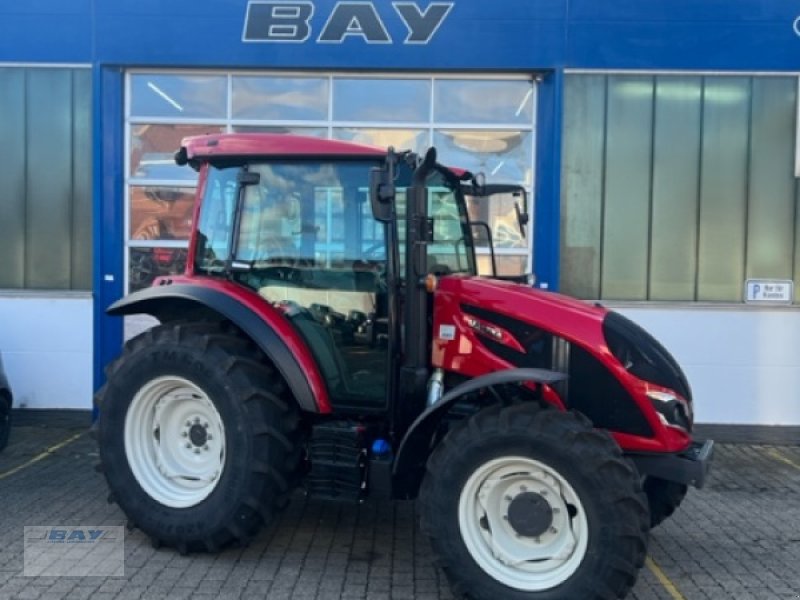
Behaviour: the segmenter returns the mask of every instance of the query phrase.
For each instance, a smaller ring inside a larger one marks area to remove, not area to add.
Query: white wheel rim
[[[175,508],[185,508],[198,504],[208,497],[215,488],[222,474],[225,460],[225,431],[219,413],[203,390],[186,379],[173,376],[165,376],[150,381],[139,390],[133,398],[125,419],[124,444],[129,465],[137,481],[149,496],[163,505]]]
[[[527,591],[540,591],[554,588],[568,579],[577,569],[585,556],[588,543],[588,522],[580,499],[570,484],[556,471],[543,463],[529,458],[513,456],[500,458],[487,462],[474,472],[463,487],[459,501],[459,526],[466,548],[479,567],[497,581],[512,588]],[[545,500],[552,514],[552,519],[546,531],[537,537],[522,535],[508,521],[508,511],[512,501],[523,493],[530,497],[531,492]]]

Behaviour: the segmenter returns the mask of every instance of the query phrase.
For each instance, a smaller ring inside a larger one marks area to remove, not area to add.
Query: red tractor
[[[689,485],[702,486],[714,445],[692,441],[692,396],[685,376],[673,357],[649,334],[619,314],[507,278],[477,276],[474,228],[487,238],[488,225],[471,221],[466,202],[489,202],[498,193],[525,198],[520,187],[485,184],[482,176],[438,165],[434,149],[424,157],[336,141],[267,134],[226,134],[186,138],[175,160],[199,171],[196,213],[185,274],[164,277],[110,306],[109,315],[148,313],[161,324],[128,342],[98,395],[100,460],[113,496],[132,522],[155,541],[185,552],[214,551],[232,542],[246,542],[283,507],[301,484],[309,495],[359,503],[368,496],[417,498],[422,524],[456,593],[474,598],[567,599],[622,598],[632,587],[645,559],[649,529],[676,510]],[[527,216],[518,210],[522,233]]]

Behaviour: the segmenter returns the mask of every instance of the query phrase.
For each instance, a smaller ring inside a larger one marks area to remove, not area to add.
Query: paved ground
[[[126,521],[116,506],[107,504],[103,478],[93,470],[97,451],[83,424],[69,419],[26,419],[12,431],[12,442],[0,458],[0,599],[73,598],[111,599],[254,598],[313,600],[346,598],[431,600],[451,598],[446,580],[432,564],[430,545],[417,533],[414,503],[368,503],[356,509],[296,498],[277,524],[264,531],[249,548],[228,550],[213,556],[181,556],[169,549],[154,550],[140,532],[132,531],[125,538],[125,578],[73,577],[23,577],[23,525],[122,525]],[[751,599],[800,599],[800,446],[719,445],[711,481],[703,492],[692,492],[676,516],[653,532],[648,563],[630,597],[638,600]],[[47,453],[42,452],[78,435],[75,439]]]

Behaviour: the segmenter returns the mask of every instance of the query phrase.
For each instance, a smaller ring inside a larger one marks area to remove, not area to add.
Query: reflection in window
[[[130,186],[130,240],[189,240],[192,228],[192,219],[194,207],[194,188],[152,187]]]
[[[162,247],[148,248],[129,248],[128,277],[129,288],[131,292],[150,286],[156,277],[184,273],[186,264],[187,249],[170,247],[166,248]]]
[[[410,150],[419,154],[423,153],[429,145],[429,136],[427,130],[407,129],[361,128],[333,128],[333,137],[340,140],[349,141],[382,148],[394,147],[396,151]]]
[[[431,84],[430,80],[396,79],[334,79],[333,116],[334,120],[349,121],[421,122],[429,123],[430,113],[430,96]]]
[[[232,118],[237,119],[306,120],[323,120],[327,118],[328,98],[328,80],[324,78],[305,78],[253,77],[233,76],[232,81]]]
[[[467,197],[467,205],[471,222],[479,221],[487,223],[492,231],[493,243],[496,248],[516,248],[523,249],[527,248],[527,240],[522,236],[515,208],[515,204],[519,205],[520,210],[525,211],[524,201],[521,196],[516,196],[512,194],[501,194],[497,193],[488,198]],[[474,233],[478,247],[488,247],[488,241],[484,228],[476,227]]]
[[[139,117],[208,118],[226,118],[227,77],[218,75],[152,74],[144,73],[131,75],[131,115]]]
[[[130,147],[130,175],[134,178],[156,180],[183,180],[194,181],[197,177],[196,172],[189,167],[175,165],[174,154],[180,147],[181,141],[184,137],[222,132],[225,128],[220,126],[189,124],[136,124],[131,126]]]
[[[327,128],[317,127],[308,127],[253,125],[233,125],[233,131],[239,133],[270,133],[298,135],[323,138],[327,138]]]
[[[488,180],[515,183],[527,186],[532,185],[532,148],[533,136],[531,132],[518,131],[474,130],[440,130],[434,132],[434,146],[438,149],[440,162],[475,172],[484,172]]]
[[[534,97],[535,92],[533,81],[514,80],[460,80],[436,79],[435,86],[434,120],[442,123],[511,124],[531,125],[533,121]]]

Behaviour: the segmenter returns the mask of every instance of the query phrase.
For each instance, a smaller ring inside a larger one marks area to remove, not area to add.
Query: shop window
[[[232,129],[234,132],[247,133],[267,133],[290,134],[326,138],[328,132],[327,128],[318,127],[286,126],[250,125],[233,125]]]
[[[131,113],[143,117],[153,117],[182,119],[197,118],[214,118],[225,119],[227,112],[227,77],[215,75],[158,74],[133,74],[130,79],[131,97]]]
[[[131,186],[130,191],[130,216],[129,221],[130,229],[129,236],[132,241],[175,240],[188,240],[191,234],[194,203],[194,188],[150,186]]]
[[[441,123],[461,123],[482,124],[513,123],[526,126],[533,122],[534,98],[534,85],[532,81],[518,80],[476,80],[442,79],[436,81],[435,88],[434,119]]]
[[[430,96],[431,84],[430,80],[407,79],[388,79],[336,78],[333,83],[333,118],[338,121],[385,122],[421,122],[426,123],[430,121]]]
[[[570,74],[566,81],[565,100],[561,251],[561,290],[587,299],[741,302],[746,278],[796,279],[798,223],[797,216],[798,185],[793,170],[797,100],[796,78],[776,77]]]
[[[134,289],[148,285],[153,277],[182,271],[190,232],[196,174],[191,168],[175,166],[173,157],[183,137],[224,131],[288,133],[345,140],[369,145],[422,152],[435,143],[441,163],[485,173],[490,180],[521,184],[532,190],[535,104],[535,83],[523,77],[452,79],[428,76],[388,77],[365,77],[324,74],[236,73],[150,72],[132,71],[128,76],[129,98],[126,115],[129,142],[126,192],[128,288]],[[525,272],[529,263],[530,241],[521,239],[515,226],[508,226],[512,208],[501,203],[494,207],[481,207],[479,217],[491,221],[498,243],[498,269],[505,274]],[[317,190],[315,209],[326,256],[332,261],[341,252],[347,240],[341,238],[342,224],[336,210],[342,202],[333,190]],[[489,265],[489,248],[484,244],[477,248],[481,264]],[[362,203],[366,223],[372,223],[369,202]],[[372,240],[378,229],[365,236]]]
[[[232,81],[232,119],[307,120],[327,120],[329,89],[329,82],[327,78],[291,78],[256,76],[233,76]]]
[[[0,289],[92,290],[92,226],[91,73],[89,69],[8,67],[0,69],[0,137],[3,141],[0,157],[0,238],[3,242],[3,265],[0,271]]]
[[[173,156],[180,146],[182,139],[186,137],[220,132],[224,131],[224,126],[197,124],[167,124],[137,123],[131,126],[129,155],[130,159],[130,177],[142,180],[181,180],[196,181],[196,175],[193,170],[177,166]]]
[[[404,129],[350,127],[346,128],[333,128],[333,138],[336,139],[384,148],[393,147],[398,151],[409,150],[419,153],[423,153],[429,145],[429,131],[419,129]]]
[[[446,157],[450,164],[476,172],[484,172],[489,180],[530,186],[532,182],[532,167],[533,135],[532,131],[508,130],[463,130],[434,130],[433,142],[442,156]]]

